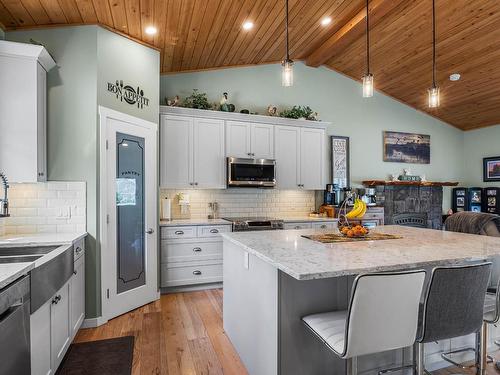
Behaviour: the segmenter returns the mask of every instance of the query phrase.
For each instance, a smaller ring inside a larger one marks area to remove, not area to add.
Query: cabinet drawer
[[[298,223],[286,223],[284,224],[284,228],[285,230],[294,229],[311,229],[312,227],[312,223],[308,222],[302,222]]]
[[[315,229],[333,229],[337,228],[337,222],[313,222],[312,224],[312,228]]]
[[[209,241],[209,240],[201,242],[197,241],[179,241],[161,241],[161,263],[182,262],[188,262],[200,260],[207,260],[222,259],[222,241],[218,240]]]
[[[215,226],[200,226],[196,229],[198,229],[197,233],[198,237],[220,237],[220,233],[226,232],[230,232],[231,230],[231,226],[229,225],[217,225]]]
[[[180,227],[162,227],[161,230],[161,239],[185,238],[195,238],[197,235],[196,227],[195,226],[189,227],[185,227],[178,226]]]
[[[192,265],[187,265],[171,267],[164,264],[161,267],[161,287],[167,287],[185,285],[199,284],[217,282],[222,282],[223,268],[221,263],[214,263],[216,264]]]

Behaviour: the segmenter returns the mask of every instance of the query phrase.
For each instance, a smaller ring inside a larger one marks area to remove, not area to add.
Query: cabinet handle
[[[176,233],[174,234],[179,235],[183,235],[184,233],[182,230],[178,230],[174,232]]]
[[[77,275],[77,270],[74,270],[73,273],[73,275]]]
[[[321,225],[322,230],[323,229],[326,229],[327,227],[327,225]]]
[[[213,234],[218,233],[219,233],[219,230],[217,229],[212,229],[211,228],[210,233],[215,233]]]
[[[197,275],[197,276],[202,274],[202,272],[198,270],[194,270],[196,271],[193,271],[193,275]]]
[[[39,172],[38,175],[38,176],[43,177],[44,175],[44,173],[43,172]]]
[[[199,247],[195,247],[194,249],[193,247],[193,252],[200,252],[203,250]]]
[[[76,254],[79,254],[82,250],[82,248],[81,247],[77,247],[76,250]]]
[[[197,186],[198,186],[198,182],[195,182],[194,185]]]
[[[299,226],[295,226],[294,230],[295,229],[301,229],[301,227]]]

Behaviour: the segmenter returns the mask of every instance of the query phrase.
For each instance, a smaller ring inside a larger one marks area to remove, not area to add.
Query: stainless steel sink
[[[0,256],[0,264],[11,263],[32,262],[42,257],[44,255],[42,254],[40,255],[31,255],[11,256]]]
[[[47,254],[59,246],[23,246],[21,247],[0,247],[0,257],[7,256],[14,256],[35,255],[43,255]]]

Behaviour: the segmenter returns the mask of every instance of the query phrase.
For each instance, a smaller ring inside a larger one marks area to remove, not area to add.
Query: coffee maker
[[[342,202],[342,198],[341,195],[342,189],[336,184],[327,184],[324,193],[324,204],[339,207]]]
[[[376,189],[374,188],[364,188],[362,194],[360,191],[361,200],[368,206],[376,206]]]

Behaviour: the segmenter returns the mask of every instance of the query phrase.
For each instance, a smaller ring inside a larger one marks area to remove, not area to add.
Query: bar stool
[[[421,306],[419,317],[420,322],[418,335],[414,349],[414,357],[416,364],[417,375],[423,375],[426,371],[424,367],[424,344],[426,343],[468,335],[474,333],[478,335],[476,355],[476,362],[479,374],[485,374],[485,352],[486,348],[483,342],[483,312],[485,300],[491,269],[491,261],[477,264],[447,267],[438,267],[433,270],[424,302]]]
[[[302,318],[306,326],[335,354],[343,359],[347,359],[348,374],[355,375],[357,371],[357,356],[375,353],[409,346],[414,344],[417,331],[419,305],[425,278],[425,270],[411,270],[413,271],[382,273],[373,273],[358,275],[354,281],[348,310],[328,312],[309,315]]]

